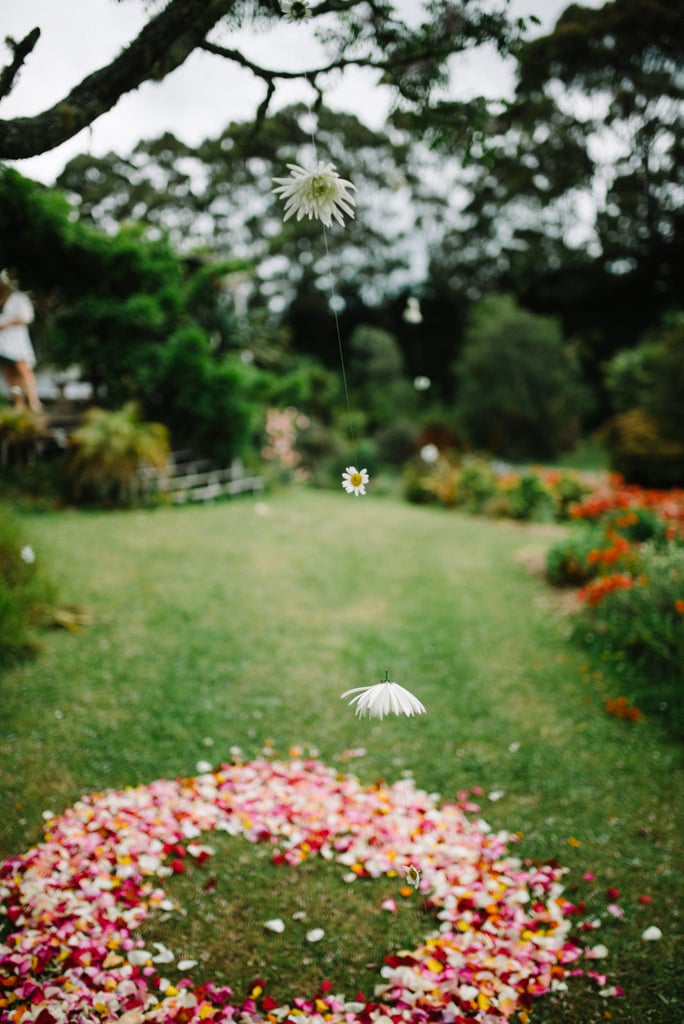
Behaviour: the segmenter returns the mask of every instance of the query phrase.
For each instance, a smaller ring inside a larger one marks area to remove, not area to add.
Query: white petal
[[[144,949],[132,949],[127,954],[127,958],[130,963],[135,966],[141,966],[147,963],[151,958],[150,953]]]

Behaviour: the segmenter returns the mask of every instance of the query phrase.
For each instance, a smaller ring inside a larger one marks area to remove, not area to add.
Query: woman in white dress
[[[27,402],[31,410],[38,413],[43,410],[38,397],[33,369],[36,360],[27,325],[33,321],[34,315],[32,303],[26,294],[14,289],[10,281],[4,275],[0,280],[0,365],[10,390],[14,406],[19,409],[25,408]]]

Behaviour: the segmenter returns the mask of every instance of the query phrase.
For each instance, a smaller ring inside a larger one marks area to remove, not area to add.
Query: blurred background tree
[[[639,427],[676,446],[681,435],[679,343],[662,339],[676,329],[684,267],[681,220],[684,11],[661,0],[611,0],[598,9],[569,5],[550,34],[526,40],[524,23],[489,12],[485,3],[435,1],[409,26],[390,4],[317,5],[313,13],[331,63],[307,72],[318,101],[270,112],[269,105],[290,73],[259,67],[223,44],[237,26],[266,32],[280,20],[277,9],[220,0],[201,5],[203,22],[187,37],[181,25],[198,0],[172,0],[148,24],[153,49],[180,32],[183,47],[199,46],[250,71],[265,83],[264,103],[251,120],[229,124],[218,135],[190,148],[169,133],[142,141],[129,154],[81,155],[69,163],[51,192],[0,166],[0,264],[13,267],[37,298],[40,358],[60,368],[76,362],[109,408],[136,400],[143,414],[168,424],[174,444],[200,445],[223,458],[258,446],[258,425],[268,405],[294,405],[311,417],[310,452],[337,452],[344,419],[337,331],[347,352],[357,423],[393,465],[414,450],[428,421],[435,436],[455,437],[456,414],[472,443],[510,458],[552,458],[611,417],[639,412]],[[331,161],[358,186],[358,217],[322,240],[318,223],[284,221],[271,182],[287,163],[310,160],[313,135],[318,159]],[[517,59],[517,90],[511,102],[448,99],[456,55],[488,41]],[[322,101],[327,75],[358,63],[377,69],[378,81],[394,90],[396,103],[385,130],[370,129],[355,115],[328,110]],[[18,122],[0,123],[0,155],[17,146],[52,146],[54,113],[28,118],[26,142],[17,142]],[[131,82],[127,60],[101,70],[90,106],[80,85],[72,98],[79,118],[97,118],[114,66]],[[6,94],[21,68],[30,73],[31,40],[26,38],[0,85]],[[134,72],[153,77],[167,70],[158,57]],[[420,302],[421,321],[405,319],[407,299]],[[222,44],[216,42],[209,25],[222,25]],[[420,394],[411,384],[416,377],[429,383]]]
[[[558,321],[521,310],[511,297],[499,296],[486,299],[474,307],[462,350],[456,363],[457,391],[455,410],[459,424],[472,445],[510,460],[549,459],[574,447],[578,439],[584,397],[579,368],[570,350],[564,343]]]

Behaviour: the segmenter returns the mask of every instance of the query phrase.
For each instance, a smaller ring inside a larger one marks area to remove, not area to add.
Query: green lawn
[[[450,799],[459,790],[483,786],[482,813],[492,826],[523,834],[518,853],[568,865],[567,888],[604,922],[597,937],[611,952],[597,966],[627,991],[621,1000],[604,1000],[581,978],[564,994],[538,1001],[532,1019],[549,1024],[605,1021],[673,1024],[682,1017],[682,866],[677,849],[683,835],[681,752],[655,722],[632,723],[611,718],[602,710],[605,697],[620,696],[619,683],[570,643],[566,602],[523,566],[545,551],[553,528],[471,519],[441,509],[407,506],[394,499],[293,490],[257,502],[247,499],[205,507],[107,513],[63,512],[23,516],[24,533],[58,584],[62,601],[87,608],[93,623],[80,633],[45,632],[40,657],[2,676],[1,857],[21,852],[40,839],[43,810],[59,811],[87,792],[194,773],[200,759],[219,764],[236,745],[250,758],[270,742],[283,757],[291,746],[314,746],[331,765],[346,748],[364,747],[368,753],[348,766],[367,782],[412,771],[419,786]],[[301,876],[271,866],[258,849],[233,839],[223,842],[210,869],[218,880],[216,898],[208,901],[197,878],[174,879],[171,887],[189,910],[184,922],[149,934],[197,956],[200,943],[207,971],[243,994],[254,976],[268,977],[270,992],[285,997],[290,983],[313,990],[325,971],[351,994],[389,950],[426,932],[425,920],[390,923],[374,909],[384,894],[379,882],[351,898],[329,865],[311,864]],[[265,942],[262,923],[290,900],[326,907],[332,945],[292,977],[293,951],[285,941]],[[429,713],[420,719],[358,720],[340,699],[342,690],[382,680],[386,672],[421,698]],[[605,912],[612,887],[620,890],[621,920]],[[640,935],[650,924],[661,927],[662,941],[644,942]],[[588,870],[597,877],[591,883],[579,881]]]

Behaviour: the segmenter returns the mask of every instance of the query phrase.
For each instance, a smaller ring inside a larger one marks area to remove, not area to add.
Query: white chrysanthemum
[[[296,22],[305,20],[311,17],[312,13],[308,3],[304,0],[285,0],[281,6],[284,17],[288,21]]]
[[[367,714],[372,718],[376,717],[381,719],[390,713],[398,715],[403,714],[410,717],[416,714],[424,714],[426,710],[422,703],[410,692],[398,684],[386,678],[383,682],[374,685],[354,688],[345,692],[341,695],[343,699],[351,695],[356,694],[349,703],[356,704],[355,714],[361,718]]]
[[[331,227],[333,217],[340,225],[344,225],[343,213],[353,218],[355,201],[348,191],[356,188],[350,181],[340,178],[333,164],[319,161],[315,167],[307,168],[293,164],[287,165],[291,172],[290,177],[273,179],[277,186],[272,191],[285,201],[285,221],[295,214],[299,221],[306,215],[309,219],[318,219],[327,227]]]
[[[352,493],[357,496],[366,494],[365,485],[369,483],[369,474],[365,468],[358,470],[353,466],[348,466],[342,475],[342,485],[345,491],[350,494]]]

